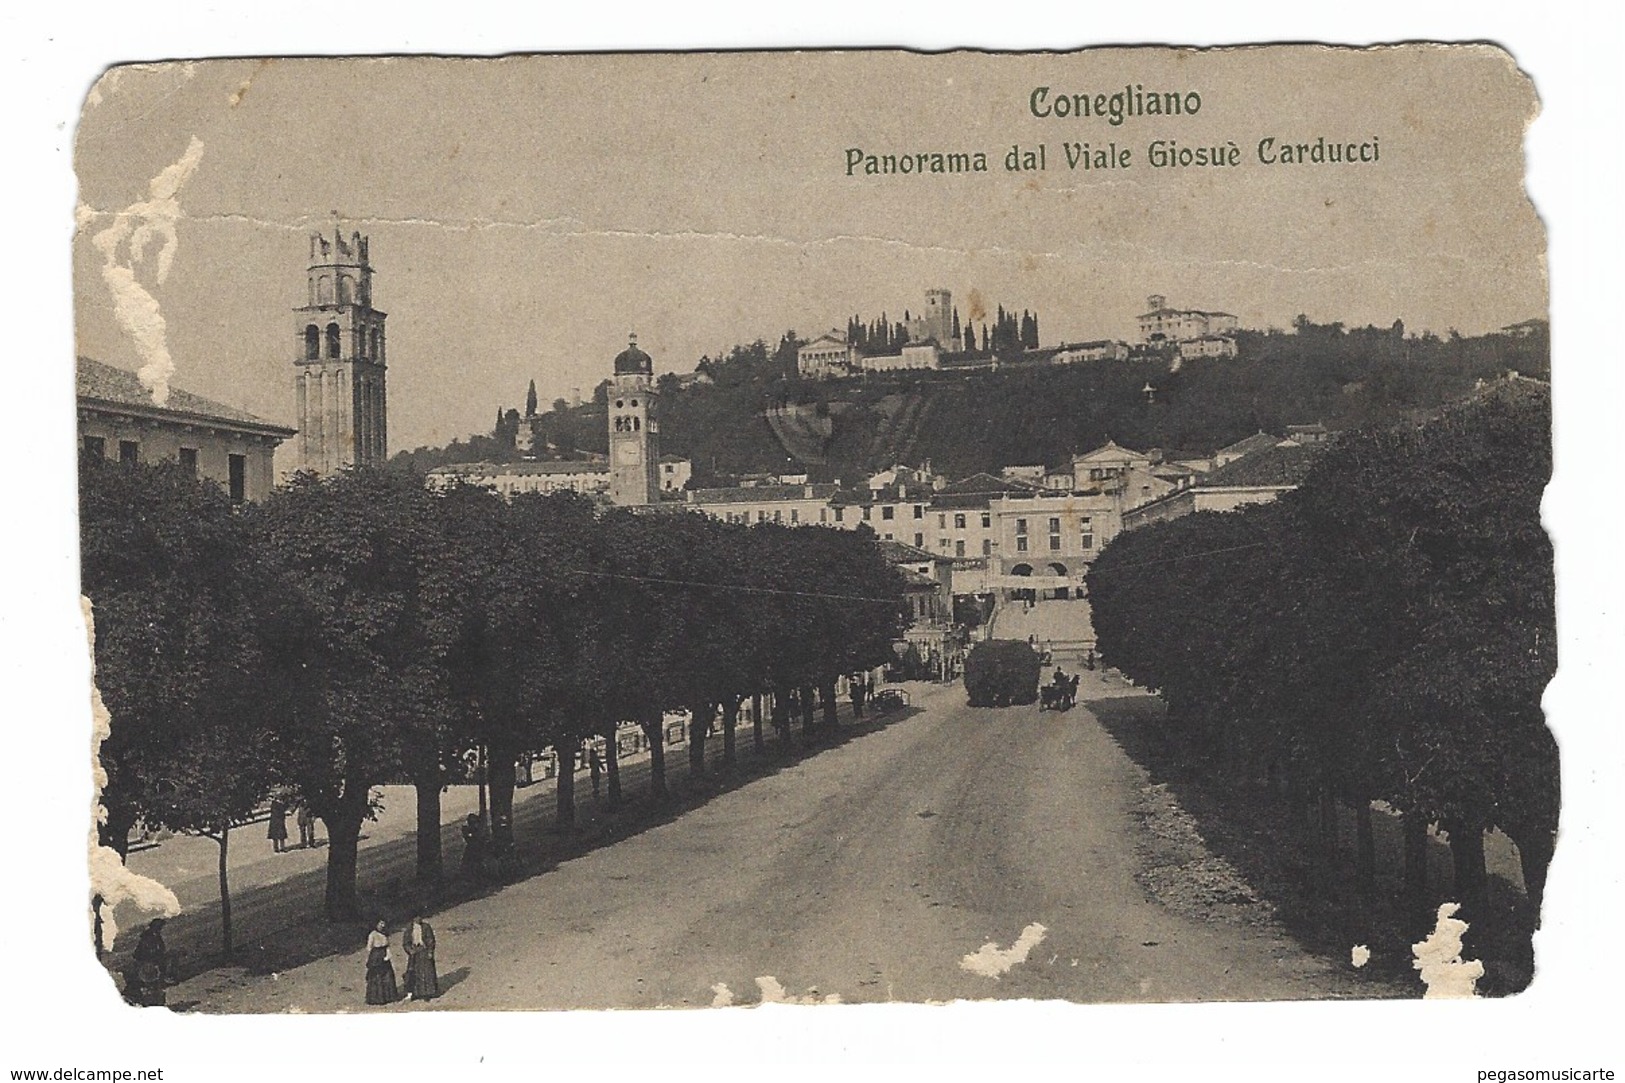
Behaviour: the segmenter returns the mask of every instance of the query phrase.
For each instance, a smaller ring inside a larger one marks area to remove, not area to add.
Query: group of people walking
[[[276,797],[270,801],[267,838],[273,843],[273,853],[285,852],[290,848],[287,821],[290,814],[290,805],[284,798]],[[299,848],[308,849],[316,846],[315,815],[308,806],[302,804],[292,811],[299,833]]]
[[[406,966],[401,981],[397,983],[387,921],[380,919],[369,934],[367,942],[365,1002],[370,1005],[387,1005],[398,1001],[429,1000],[439,995],[439,981],[435,958],[435,936],[432,926],[419,915],[414,915],[402,932],[402,947],[406,957]]]

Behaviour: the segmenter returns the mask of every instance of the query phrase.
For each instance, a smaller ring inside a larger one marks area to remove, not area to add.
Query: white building
[[[850,375],[858,371],[859,365],[856,349],[847,341],[845,336],[836,331],[830,331],[801,346],[797,352],[798,372],[803,379],[825,379]]]
[[[1153,295],[1148,298],[1149,311],[1138,316],[1141,341],[1153,345],[1175,345],[1215,336],[1233,335],[1238,327],[1237,316],[1226,312],[1176,309],[1169,307],[1163,295]],[[1185,356],[1221,356],[1217,353]],[[1215,350],[1220,347],[1210,345],[1201,348]],[[1232,352],[1222,356],[1233,356],[1233,342]]]
[[[905,344],[898,354],[886,355],[863,356],[860,363],[863,370],[877,372],[940,368],[941,348],[934,342]]]
[[[438,491],[448,489],[460,483],[483,487],[506,497],[528,492],[549,493],[571,491],[587,495],[605,494],[609,491],[611,471],[607,462],[532,462],[498,463],[480,462],[442,466],[429,471],[426,478],[427,487]]]

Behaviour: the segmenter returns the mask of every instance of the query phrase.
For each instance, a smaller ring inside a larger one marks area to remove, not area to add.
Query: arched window
[[[317,279],[317,305],[331,304],[333,300],[333,290],[332,281],[329,276],[323,275]]]
[[[353,280],[348,276],[344,275],[340,275],[338,279],[338,301],[342,304],[349,304],[353,302]]]
[[[341,356],[340,337],[340,326],[336,323],[329,323],[326,328],[326,355],[328,359],[337,359]]]
[[[305,359],[313,361],[319,359],[320,353],[320,330],[315,324],[310,324],[305,328],[304,335]]]
[[[381,337],[379,328],[375,327],[371,331],[371,348],[370,355],[373,360],[381,360]]]
[[[631,426],[633,431],[638,431],[641,427],[639,418],[634,415],[631,419]]]

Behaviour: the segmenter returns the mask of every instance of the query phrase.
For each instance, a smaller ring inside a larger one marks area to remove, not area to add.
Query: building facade
[[[590,495],[606,495],[610,490],[611,472],[606,462],[528,462],[496,463],[483,462],[452,464],[430,470],[426,477],[427,487],[440,491],[462,484],[476,485],[507,497],[526,492],[550,493],[567,491]]]
[[[836,378],[854,373],[859,368],[856,352],[844,335],[832,330],[799,347],[797,353],[798,374],[805,379],[819,379]]]
[[[354,231],[348,240],[339,231],[330,239],[321,234],[310,235],[306,304],[295,309],[296,369],[294,385],[299,469],[326,475],[349,466],[380,465],[387,458],[386,314],[372,306],[372,277],[367,238]]]
[[[273,456],[277,446],[296,431],[172,386],[164,406],[156,406],[135,373],[82,357],[77,364],[77,410],[79,441],[83,454],[127,462],[175,462],[195,476],[218,483],[234,503],[264,499],[274,486]]]
[[[1222,336],[1233,335],[1238,326],[1237,316],[1226,312],[1175,309],[1168,306],[1165,295],[1151,295],[1148,299],[1148,311],[1138,317],[1141,341],[1149,345],[1176,344],[1201,340],[1208,336]]]

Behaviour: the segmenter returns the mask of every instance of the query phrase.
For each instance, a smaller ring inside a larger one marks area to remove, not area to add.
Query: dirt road
[[[437,914],[439,968],[448,985],[439,1007],[468,1009],[693,1006],[808,998],[855,1002],[1044,997],[1091,1001],[1311,998],[1359,994],[1346,965],[1311,957],[1278,930],[1185,918],[1150,900],[1136,879],[1143,825],[1135,813],[1145,778],[1082,705],[1064,715],[1024,708],[972,710],[957,687],[919,687],[914,715],[725,794],[667,823],[568,861],[550,872]],[[209,1011],[362,1010],[362,953],[333,955],[268,979],[202,974],[172,996]],[[1083,700],[1114,692],[1103,679],[1086,673]]]

